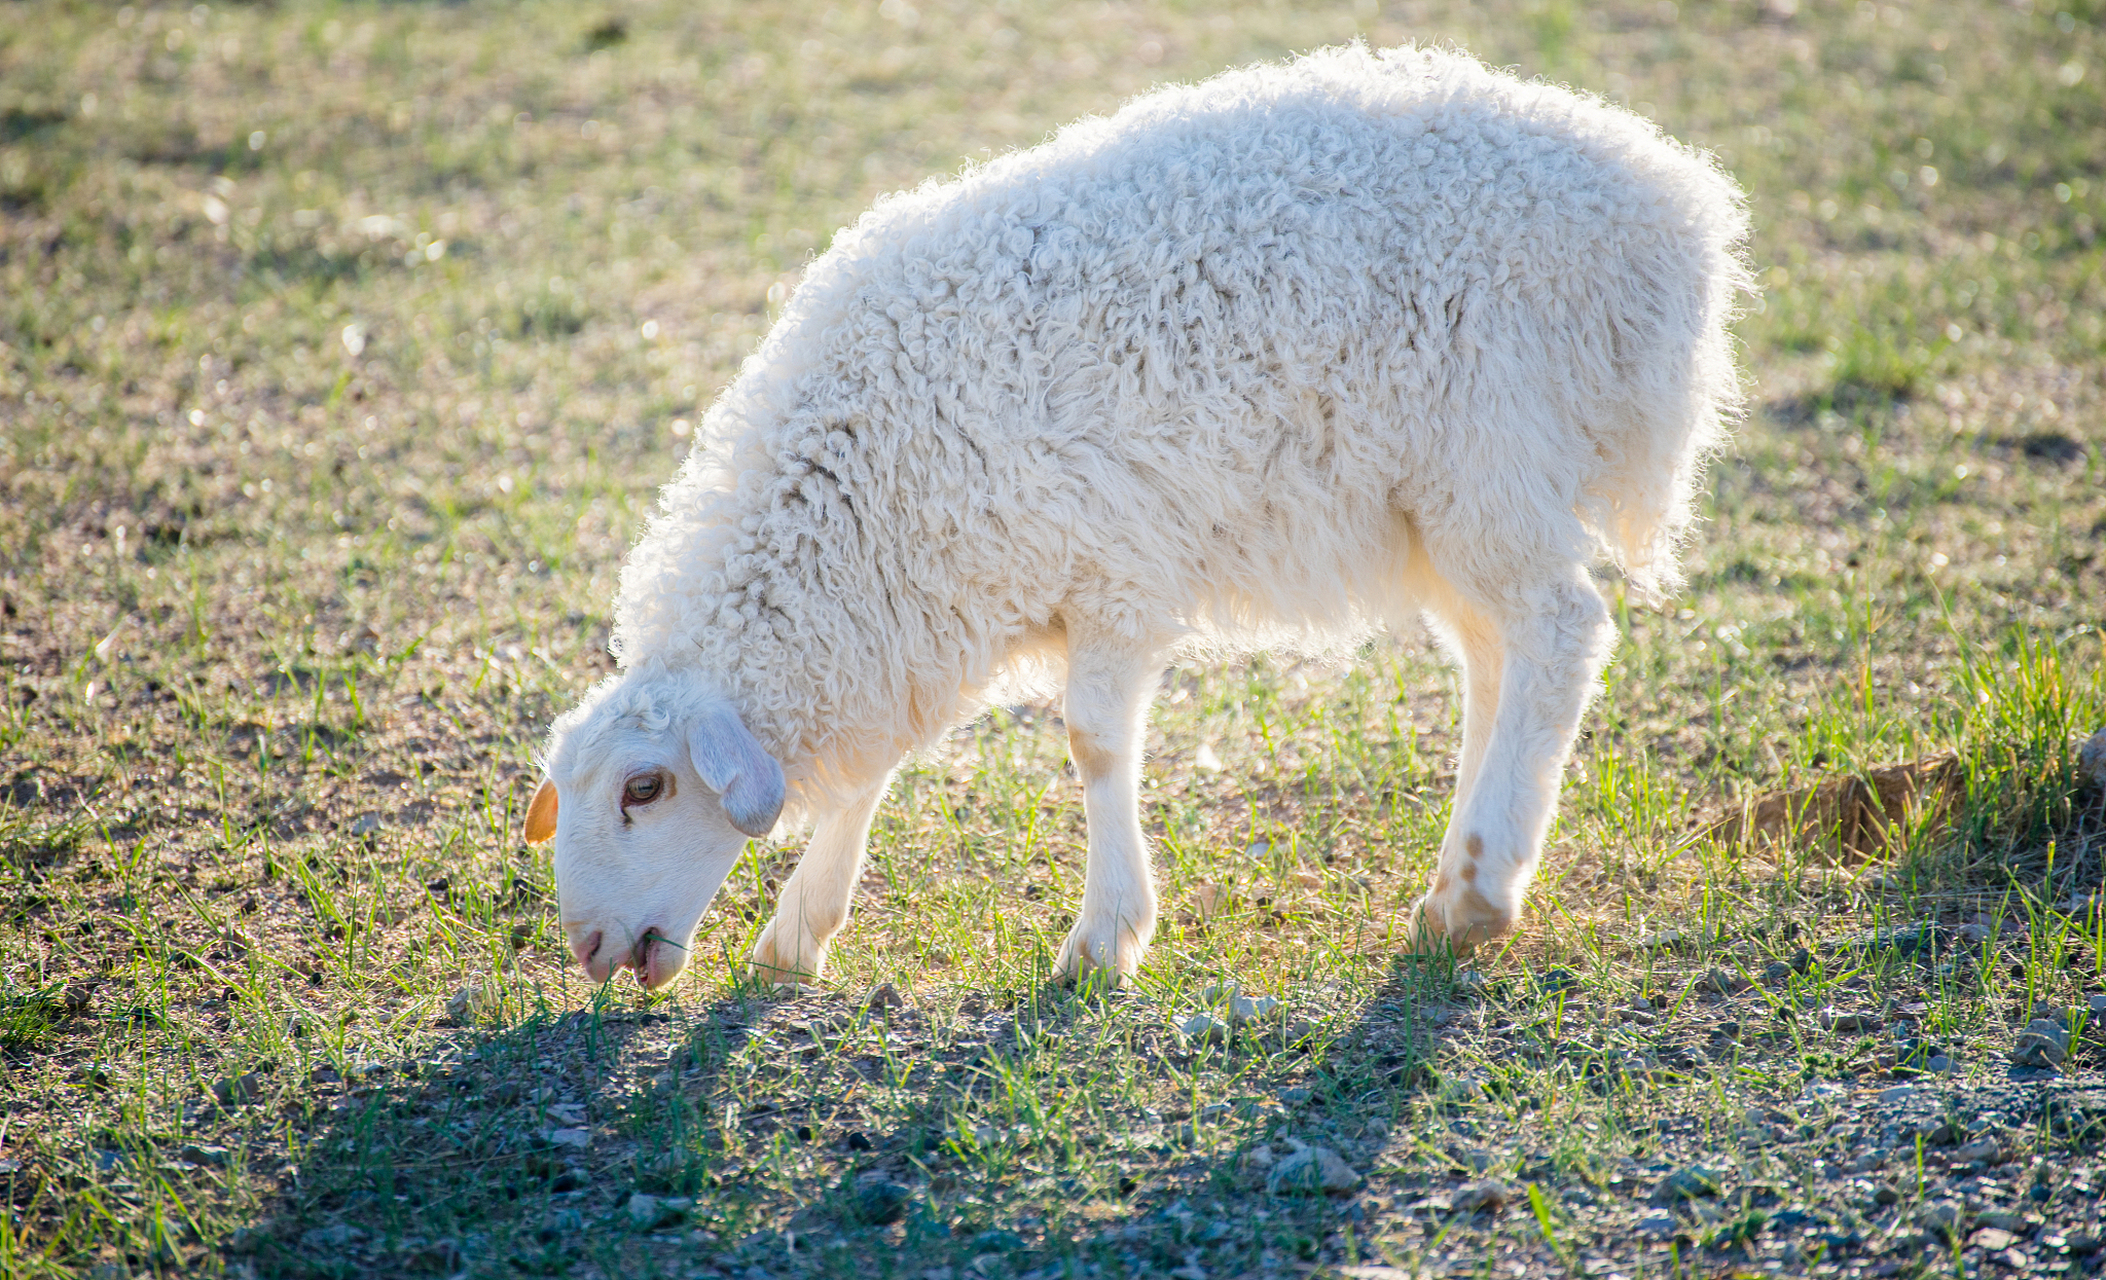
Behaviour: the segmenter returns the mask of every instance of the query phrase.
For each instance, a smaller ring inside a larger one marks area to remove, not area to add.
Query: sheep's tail
[[[1604,550],[1626,579],[1626,592],[1635,602],[1656,606],[1679,592],[1684,584],[1680,558],[1698,520],[1696,501],[1710,463],[1723,448],[1742,413],[1739,384],[1730,360],[1718,371],[1723,382],[1713,384],[1731,393],[1705,395],[1678,419],[1645,424],[1638,433],[1645,438],[1624,467],[1606,477],[1604,487],[1611,495],[1591,503],[1590,520]]]
[[[1685,219],[1679,245],[1648,270],[1631,263],[1639,275],[1652,275],[1640,288],[1650,299],[1645,320],[1631,326],[1624,412],[1628,415],[1619,445],[1603,449],[1606,465],[1597,482],[1588,486],[1581,514],[1627,581],[1627,594],[1638,602],[1657,605],[1684,585],[1679,560],[1698,517],[1695,508],[1709,463],[1726,444],[1744,412],[1745,397],[1730,330],[1743,298],[1756,290],[1743,254],[1748,222],[1742,192],[1709,155],[1682,149],[1686,162],[1675,175]]]

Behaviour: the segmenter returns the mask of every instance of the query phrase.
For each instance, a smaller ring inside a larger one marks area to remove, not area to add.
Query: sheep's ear
[[[524,827],[524,841],[530,845],[538,845],[551,839],[555,833],[558,810],[558,795],[552,781],[544,778],[534,795],[527,811]]]
[[[775,827],[785,800],[785,778],[781,767],[758,743],[735,712],[725,707],[707,711],[687,736],[691,762],[701,781],[720,794],[722,806],[735,827],[750,837],[762,837]]]

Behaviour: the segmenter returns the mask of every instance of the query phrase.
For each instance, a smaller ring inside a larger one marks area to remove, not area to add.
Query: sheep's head
[[[528,810],[525,839],[534,844],[553,838],[560,919],[574,954],[591,977],[602,982],[626,966],[648,990],[666,985],[685,968],[696,925],[749,838],[764,835],[775,825],[784,803],[785,776],[728,703],[692,676],[633,673],[607,680],[557,723],[551,734],[547,773]]]

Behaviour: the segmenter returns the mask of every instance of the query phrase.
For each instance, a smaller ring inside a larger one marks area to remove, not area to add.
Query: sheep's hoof
[[[1108,937],[1086,935],[1079,925],[1067,937],[1056,960],[1055,973],[1059,980],[1115,988],[1136,972],[1146,946],[1128,930],[1111,930]]]
[[[1411,951],[1419,955],[1446,955],[1458,959],[1472,955],[1479,946],[1510,932],[1514,922],[1508,914],[1498,910],[1473,891],[1468,896],[1475,901],[1441,904],[1429,892],[1412,907],[1407,933]]]
[[[816,986],[824,971],[825,956],[824,949],[799,953],[776,945],[772,929],[766,931],[749,956],[748,969],[757,980],[770,985],[780,994],[787,988],[796,988],[791,994],[799,994]]]

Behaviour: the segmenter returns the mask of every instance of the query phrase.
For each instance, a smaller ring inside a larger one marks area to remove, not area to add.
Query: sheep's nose
[[[614,966],[600,961],[599,956],[603,941],[603,931],[595,930],[585,937],[572,939],[571,946],[574,956],[589,975],[596,980],[603,980],[612,973]]]

